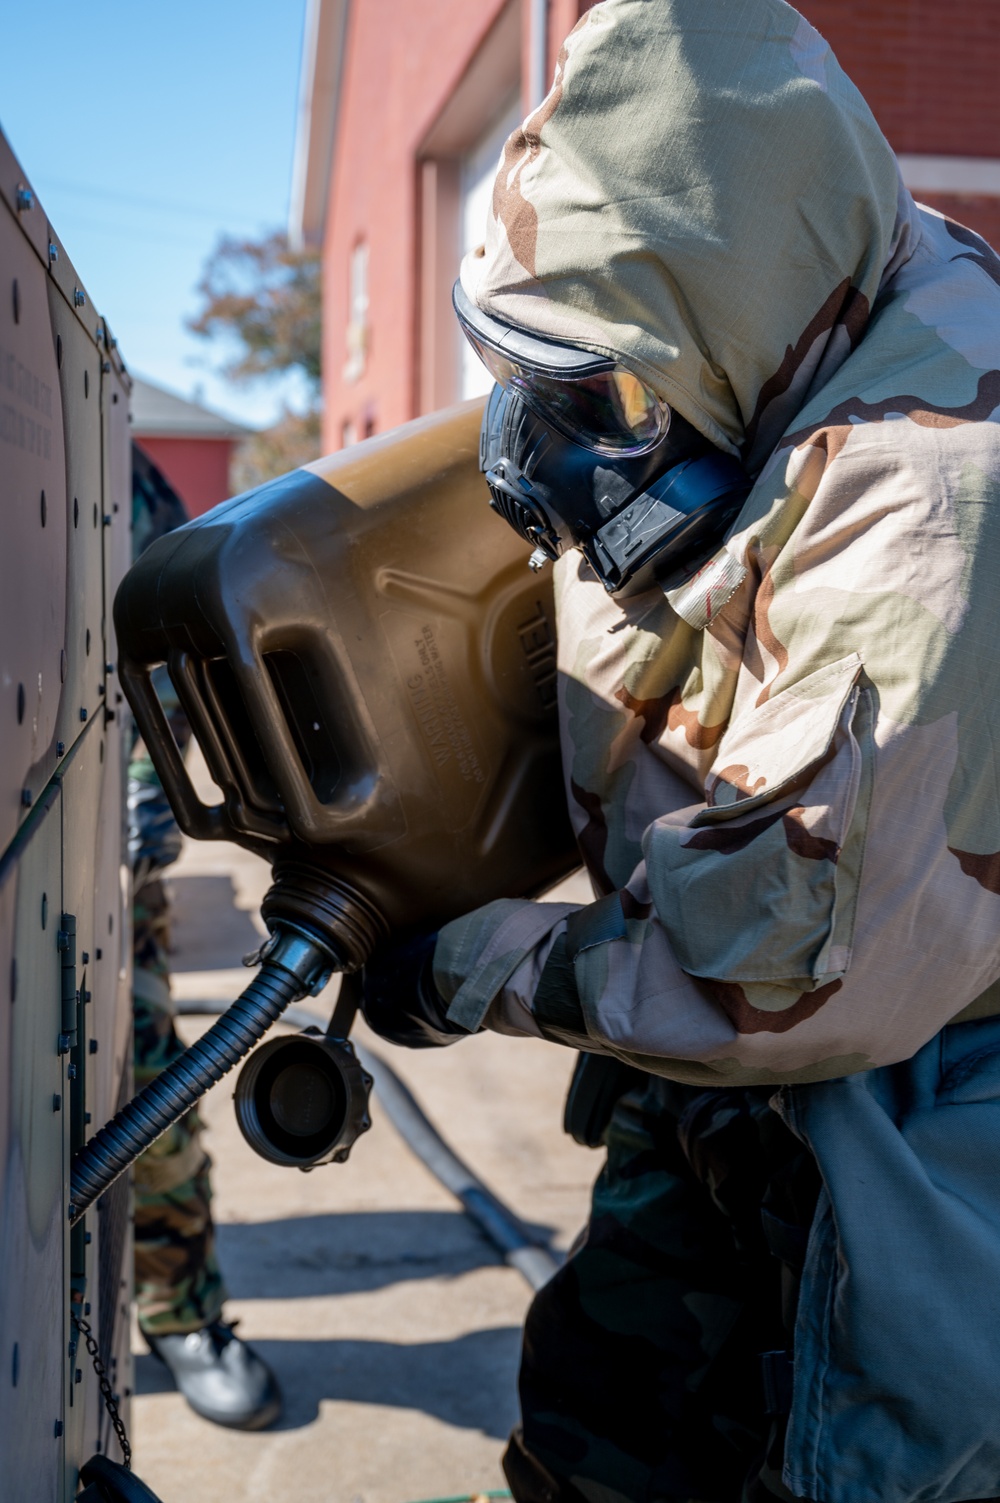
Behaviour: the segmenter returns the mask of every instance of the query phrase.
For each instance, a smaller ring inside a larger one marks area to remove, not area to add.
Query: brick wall
[[[1000,157],[1000,3],[996,0],[857,0],[801,0],[798,7],[831,44],[842,66],[864,95],[896,152]]]
[[[799,8],[831,44],[842,66],[865,97],[892,146],[898,153],[1000,158],[1000,0],[863,0],[799,0]],[[1000,248],[1000,196],[916,192],[915,197],[969,226]]]
[[[502,5],[502,0],[435,0],[434,5],[414,5],[398,0],[368,0],[350,7],[336,157],[323,252],[324,298],[324,448],[341,448],[346,423],[356,437],[385,430],[411,418],[416,410],[418,206],[416,154],[422,141]],[[362,240],[369,246],[368,282],[370,314],[362,373],[352,380],[345,377],[348,358],[345,335],[349,319],[351,257]]]

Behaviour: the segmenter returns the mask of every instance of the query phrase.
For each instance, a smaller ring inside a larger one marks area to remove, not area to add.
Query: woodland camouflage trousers
[[[216,1257],[211,1209],[210,1160],[202,1145],[198,1113],[191,1111],[148,1149],[135,1165],[135,1282],[139,1324],[144,1331],[156,1335],[197,1330],[219,1316],[226,1295]],[[163,882],[153,877],[136,890],[134,897],[134,997],[135,1071],[137,1088],[145,1085],[184,1050],[174,1028],[168,969],[169,906]]]
[[[820,1183],[812,1157],[769,1106],[770,1089],[701,1091],[650,1077],[618,1101],[607,1135],[608,1160],[594,1187],[591,1220],[561,1271],[536,1295],[526,1322],[520,1379],[522,1425],[512,1438],[503,1465],[518,1503],[660,1503],[660,1499],[755,1503],[791,1497],[780,1480],[785,1420],[780,1412],[790,1386],[789,1350],[801,1261]],[[770,1393],[766,1398],[760,1354],[769,1353]]]

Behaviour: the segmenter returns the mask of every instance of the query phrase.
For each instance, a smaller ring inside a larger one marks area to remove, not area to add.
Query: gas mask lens
[[[606,372],[575,380],[560,380],[514,372],[505,384],[508,389],[520,392],[526,403],[561,433],[586,447],[602,452],[626,455],[643,453],[658,442],[668,430],[670,411],[640,379],[619,365]]]
[[[640,377],[608,358],[542,339],[505,324],[473,306],[459,283],[455,288],[454,301],[461,328],[495,381],[511,394],[516,394],[546,423],[573,442],[600,453],[621,456],[641,455],[661,441],[669,427],[670,409]]]

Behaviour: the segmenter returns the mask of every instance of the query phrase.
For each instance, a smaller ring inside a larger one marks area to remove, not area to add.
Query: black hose
[[[444,1187],[458,1199],[466,1213],[501,1253],[508,1264],[519,1271],[534,1291],[549,1281],[559,1266],[549,1251],[531,1240],[515,1214],[491,1192],[453,1151],[424,1112],[406,1085],[384,1060],[355,1041],[354,1046],[364,1068],[372,1075],[377,1099],[406,1143]]]
[[[218,1022],[138,1094],[85,1144],[72,1160],[69,1217],[72,1226],[126,1169],[248,1052],[287,1007],[312,990],[318,980],[330,971],[335,962],[328,949],[299,931],[279,928],[256,976]]]

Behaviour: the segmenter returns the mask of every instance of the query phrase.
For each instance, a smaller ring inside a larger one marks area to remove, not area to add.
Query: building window
[[[345,419],[341,425],[341,448],[344,449],[351,447],[357,440],[357,432],[355,422],[351,419]]]
[[[367,241],[358,241],[351,254],[349,269],[349,313],[346,334],[346,360],[343,373],[344,380],[349,383],[356,382],[364,372],[369,339],[369,286],[368,282],[369,262],[369,249]]]

